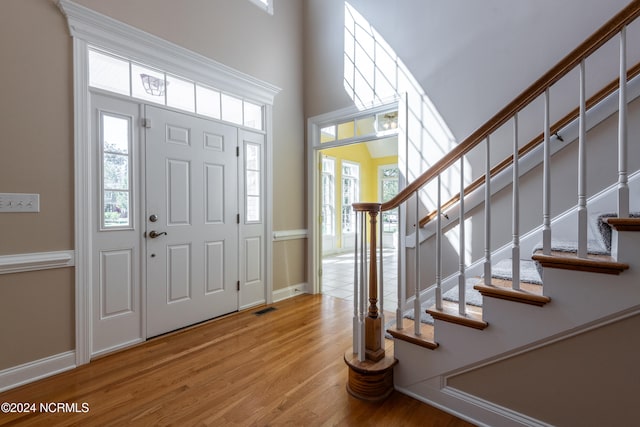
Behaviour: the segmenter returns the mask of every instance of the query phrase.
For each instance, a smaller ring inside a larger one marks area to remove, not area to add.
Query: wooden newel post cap
[[[353,207],[355,211],[362,212],[377,213],[381,211],[381,203],[373,202],[359,202],[357,203],[353,203]]]

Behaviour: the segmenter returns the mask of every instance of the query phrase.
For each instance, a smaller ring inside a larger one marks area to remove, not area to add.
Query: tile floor
[[[354,289],[354,255],[352,251],[343,253],[326,256],[322,259],[323,269],[322,293],[328,295],[348,300],[353,301]],[[397,306],[397,250],[390,248],[383,250],[384,294],[384,307],[385,311],[394,311]]]

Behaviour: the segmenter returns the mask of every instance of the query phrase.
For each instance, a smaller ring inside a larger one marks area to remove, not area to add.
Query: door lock
[[[152,222],[157,222],[158,220],[158,216],[156,214],[152,214],[149,218],[149,221]]]
[[[167,235],[167,232],[157,232],[154,230],[153,230],[149,232],[149,237],[153,239],[154,239],[163,235]]]

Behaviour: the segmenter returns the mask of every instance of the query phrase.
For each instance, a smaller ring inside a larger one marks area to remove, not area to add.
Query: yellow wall
[[[335,221],[336,225],[337,247],[339,248],[343,247],[342,240],[341,219],[340,215],[342,211],[342,161],[348,161],[360,164],[360,202],[380,202],[379,191],[378,166],[397,163],[397,156],[391,156],[379,158],[372,158],[366,146],[366,142],[339,147],[321,150],[321,155],[335,158],[335,198],[336,216]]]

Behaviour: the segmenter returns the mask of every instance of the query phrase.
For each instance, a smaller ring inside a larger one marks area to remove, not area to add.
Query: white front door
[[[146,126],[146,211],[145,218],[146,230],[147,338],[238,310],[239,253],[238,194],[238,131],[235,127],[152,106],[145,106]]]

